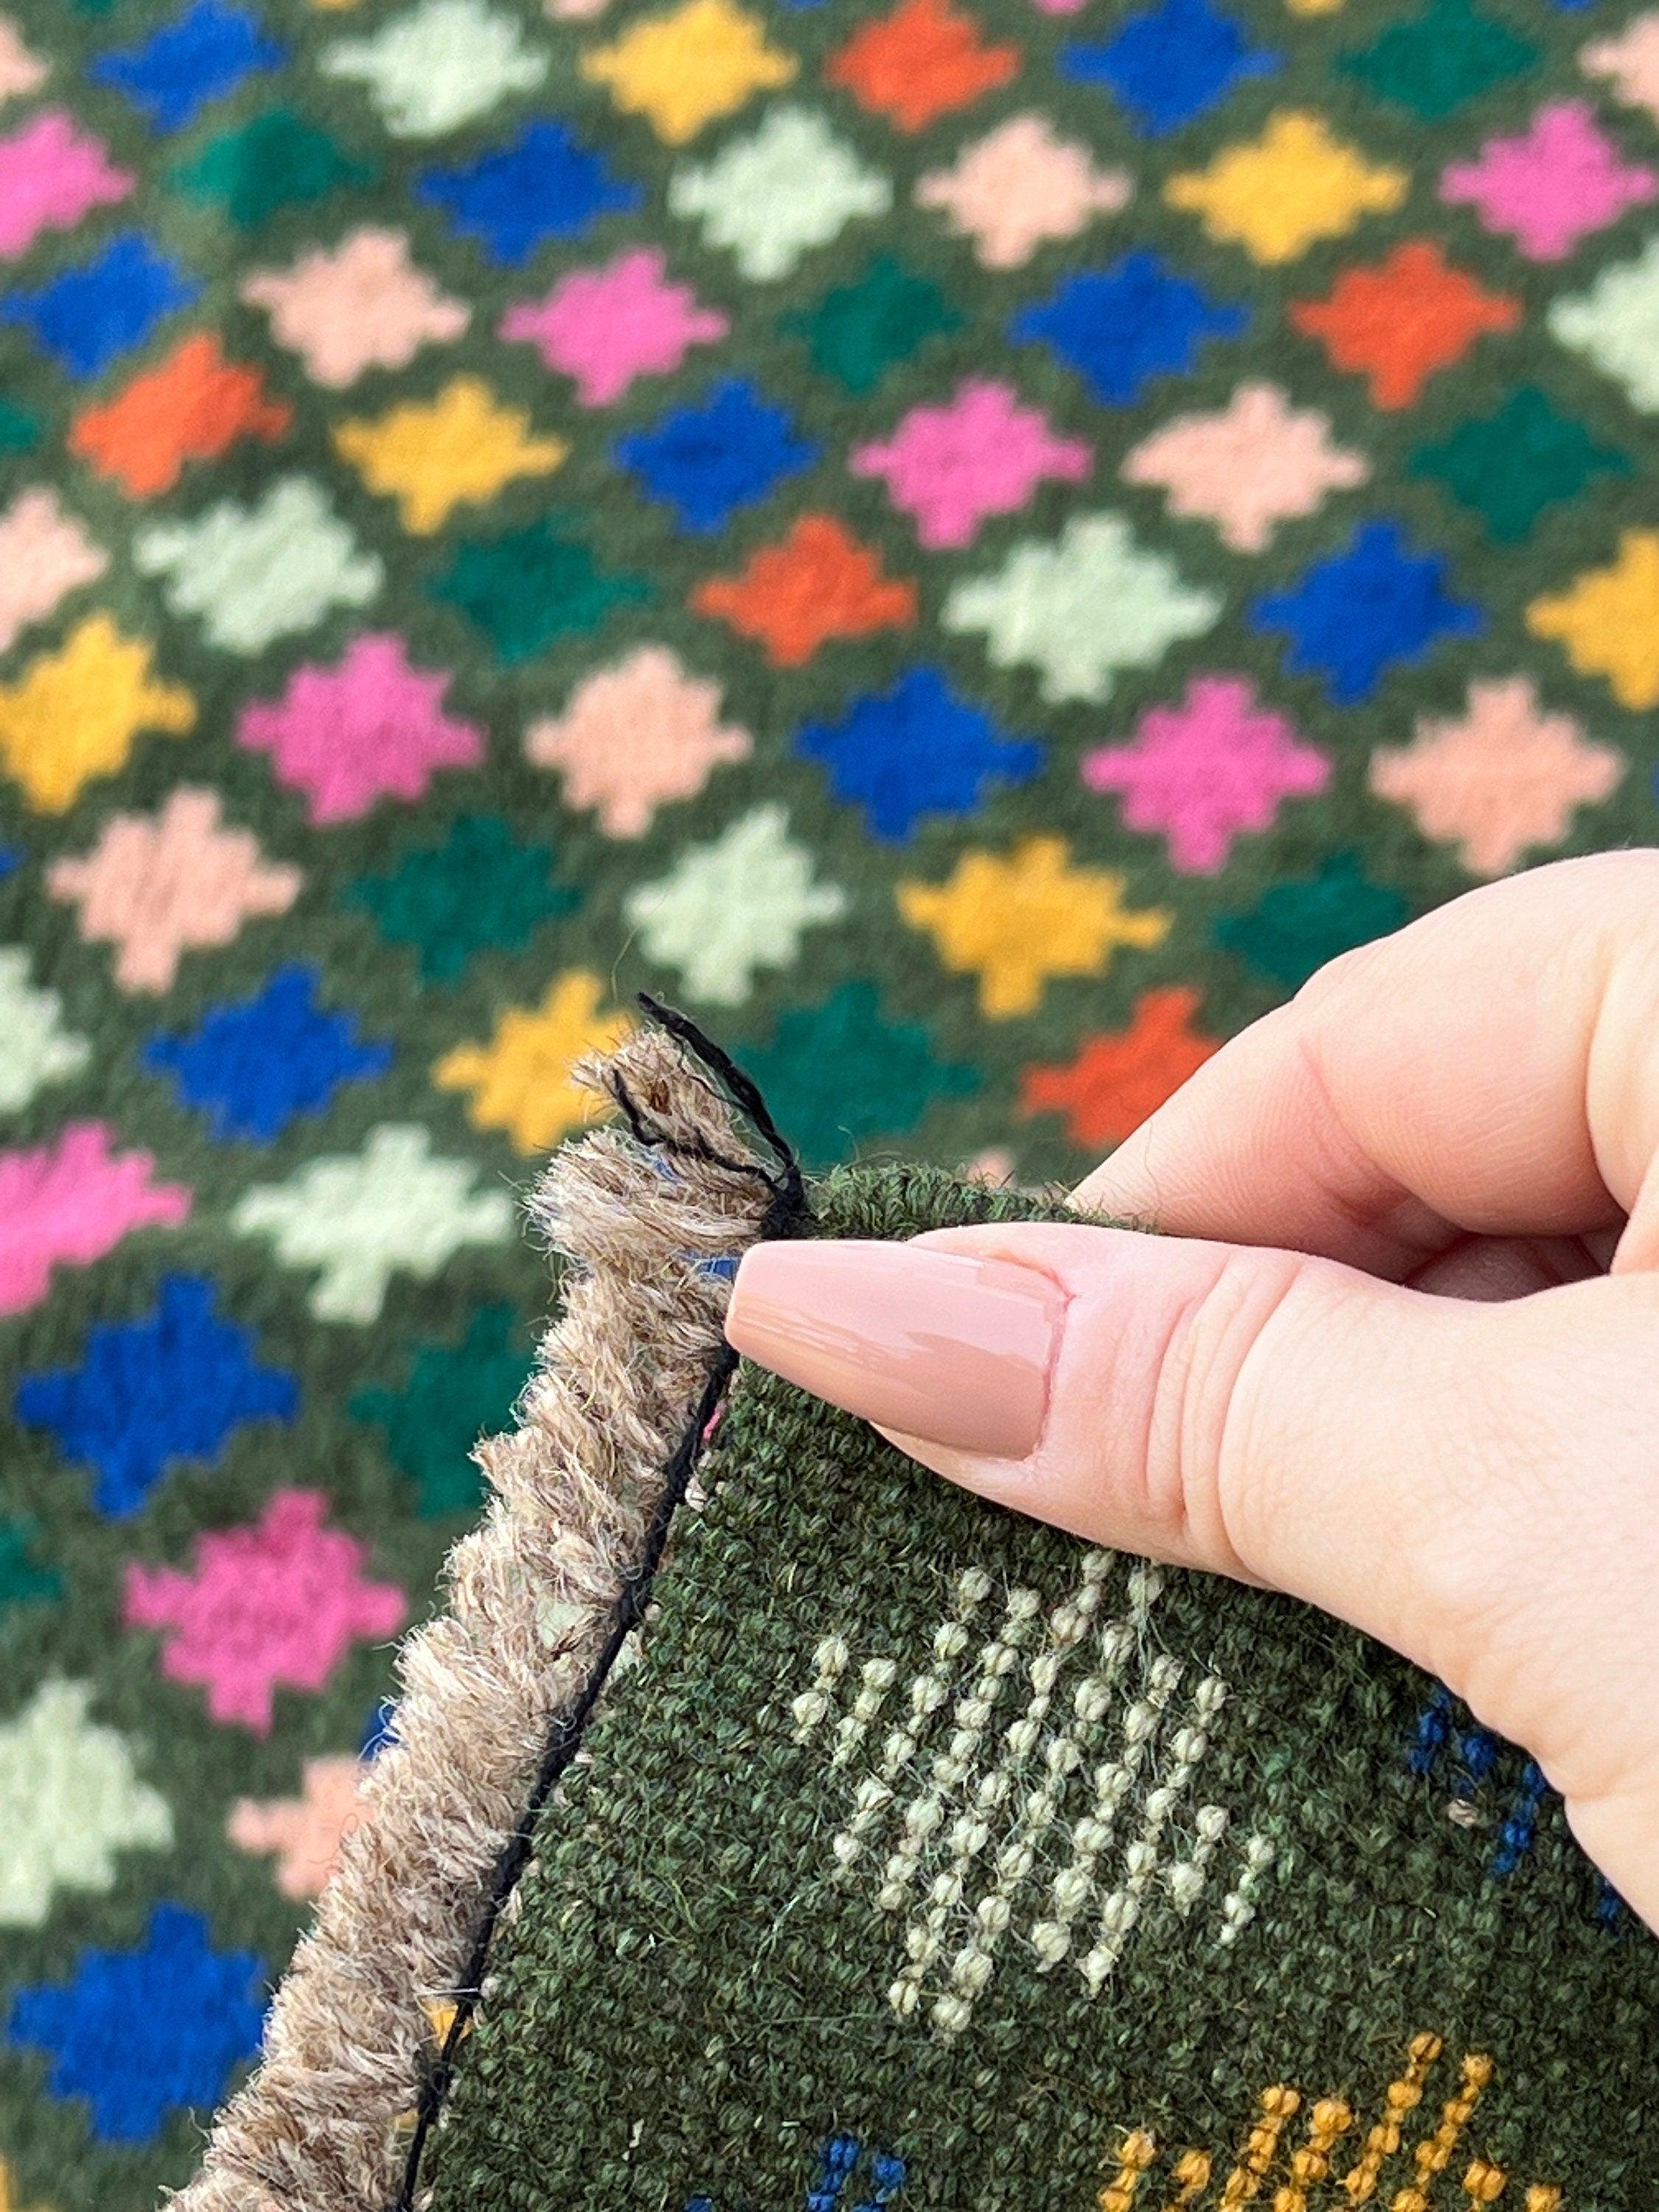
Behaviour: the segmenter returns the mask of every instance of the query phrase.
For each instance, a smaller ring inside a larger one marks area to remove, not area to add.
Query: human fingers
[[[1083,1183],[1076,1196],[1087,1207],[1185,1235],[1291,1247],[1401,1281],[1466,1235],[1567,1237],[1623,1231],[1619,1267],[1659,1264],[1659,853],[1641,850],[1565,862],[1487,886],[1330,963],[1293,1000],[1231,1040]]]
[[[1566,1797],[1584,1842],[1635,1907],[1659,1921],[1659,1560],[1649,1465],[1658,1409],[1659,1276],[1595,1277],[1497,1305],[1424,1295],[1332,1261],[1277,1249],[1139,1235],[1080,1223],[953,1230],[902,1245],[803,1243],[757,1247],[739,1267],[726,1332],[738,1350],[870,1420],[927,1467],[990,1498],[1109,1545],[1265,1584],[1313,1603],[1388,1643],[1451,1685],[1487,1724],[1528,1749]]]

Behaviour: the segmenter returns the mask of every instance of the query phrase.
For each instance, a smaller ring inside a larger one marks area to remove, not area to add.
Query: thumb
[[[1547,1765],[1572,1763],[1577,1717],[1556,1712],[1558,1680],[1628,1671],[1634,1620],[1652,1623],[1659,1600],[1659,1526],[1651,1510],[1650,1441],[1659,1424],[1659,1275],[1595,1278],[1494,1305],[1407,1290],[1320,1257],[1084,1224],[1018,1224],[930,1233],[908,1243],[810,1242],[755,1247],[739,1266],[726,1329],[737,1350],[875,1424],[922,1464],[986,1497],[1098,1542],[1269,1586],[1335,1613],[1434,1672]],[[1655,1735],[1659,1739],[1659,1656],[1655,1656]]]
[[[1026,1224],[931,1233],[908,1243],[809,1242],[761,1245],[744,1255],[735,1282],[726,1331],[738,1351],[874,1424],[924,1465],[985,1496],[1098,1542],[1261,1583],[1308,1600],[1401,1645],[1417,1598],[1401,1582],[1415,1526],[1435,1516],[1444,1485],[1443,1425],[1466,1358],[1461,1304],[1396,1288],[1326,1259],[1089,1225]]]
[[[1528,1750],[1564,1797],[1578,1838],[1634,1908],[1659,1928],[1659,1523],[1653,1510],[1652,1439],[1659,1429],[1659,1273],[1590,1278],[1493,1304],[1434,1296],[1380,1281],[1325,1258],[1081,1224],[1017,1224],[933,1233],[907,1243],[811,1242],[754,1247],[740,1263],[726,1328],[736,1349],[875,1425],[924,1465],[994,1500],[1104,1544],[1267,1585],[1334,1613],[1425,1667],[1463,1697],[1485,1723]]]

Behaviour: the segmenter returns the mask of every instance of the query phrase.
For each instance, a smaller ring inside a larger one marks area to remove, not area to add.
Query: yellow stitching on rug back
[[[1263,2093],[1261,2101],[1262,2118],[1252,2129],[1241,2158],[1224,2184],[1218,2212],[1234,2212],[1256,2197],[1261,2181],[1273,2165],[1285,2126],[1298,2108],[1302,2099],[1295,2090],[1277,2085]]]
[[[1113,2182],[1102,2190],[1098,2201],[1099,2212],[1133,2212],[1133,2201],[1141,2180],[1157,2156],[1157,2146],[1152,2137],[1143,2130],[1134,2130],[1126,2138],[1120,2153],[1120,2169]]]
[[[1483,2054],[1466,2055],[1460,2068],[1460,2089],[1443,2106],[1441,2120],[1433,2135],[1419,2142],[1413,2158],[1417,2175],[1413,2184],[1398,2191],[1391,2212],[1431,2212],[1431,2195],[1435,2179],[1444,2171],[1492,2073],[1492,2061]]]
[[[1189,2148],[1176,2161],[1173,2178],[1177,2185],[1176,2191],[1165,2208],[1165,2212],[1188,2212],[1188,2208],[1196,2205],[1209,2183],[1212,2171],[1212,2160],[1208,2153]]]
[[[1309,2191],[1330,2178],[1333,2147],[1354,2123],[1352,2108],[1340,2098],[1328,2098],[1316,2104],[1310,2118],[1308,2139],[1291,2156],[1289,2182],[1274,2194],[1273,2212],[1309,2212]]]
[[[1405,2070],[1386,2090],[1384,2116],[1370,2130],[1360,2160],[1346,2177],[1344,2185],[1351,2204],[1365,2203],[1374,2196],[1382,2165],[1400,2147],[1405,2119],[1420,2101],[1428,2073],[1443,2049],[1441,2039],[1430,2033],[1421,2033],[1413,2039]]]
[[[1305,2136],[1292,2149],[1288,2124],[1304,2103],[1304,2092],[1280,2083],[1261,2093],[1256,2118],[1234,2163],[1194,2146],[1172,2157],[1159,2193],[1158,2212],[1245,2212],[1277,2168],[1284,2178],[1272,2194],[1271,2212],[1336,2212],[1337,2206],[1376,2203],[1388,2161],[1407,2150],[1408,2131],[1418,2138],[1408,2148],[1412,2173],[1389,2191],[1386,2212],[1452,2212],[1443,2183],[1497,2068],[1486,2053],[1470,2053],[1458,2062],[1458,2086],[1422,2131],[1412,2125],[1430,2075],[1444,2047],[1441,2038],[1425,2032],[1413,2038],[1403,2066],[1384,2093],[1382,2114],[1365,2133],[1357,2161],[1343,2177],[1334,2170],[1338,2148],[1361,2119],[1346,2097],[1326,2095],[1307,2111]],[[1153,2212],[1138,2194],[1147,2174],[1164,2163],[1146,2130],[1135,2130],[1115,2154],[1122,2166],[1099,2198],[1101,2212]],[[1489,2159],[1470,2157],[1457,2186],[1466,2212],[1504,2199],[1510,2176]],[[1534,2183],[1516,2212],[1566,2212],[1564,2191],[1555,2184]],[[1226,2176],[1218,2196],[1211,2185],[1224,2166]]]

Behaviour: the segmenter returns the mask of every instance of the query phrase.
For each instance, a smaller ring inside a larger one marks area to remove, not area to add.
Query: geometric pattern
[[[1626,2142],[1650,2107],[1659,1953],[1586,1862],[1537,1770],[1403,1658],[1302,1606],[1237,1583],[1112,1556],[927,1475],[867,1428],[760,1370],[742,1368],[659,1576],[635,1662],[611,1679],[491,1943],[488,1978],[417,2179],[442,2212],[609,2212],[619,2189],[684,2212],[921,2204],[1066,2212],[1462,2211],[1500,2203],[1524,2212],[1644,2212],[1646,2185],[1561,2085],[1589,2087]],[[810,1188],[823,1233],[905,1237],[954,1223],[1060,1218],[1063,1204],[892,1163],[831,1174]]]
[[[752,1068],[815,1166],[871,1151],[1037,1183],[1075,1178],[1214,1048],[1334,956],[1480,882],[1563,854],[1653,841],[1659,695],[1659,98],[1652,9],[1628,0],[0,0],[0,1732],[59,1710],[46,1684],[84,1686],[76,1721],[166,1805],[173,1844],[96,1855],[39,1925],[0,1927],[0,2172],[18,2203],[141,2212],[191,2167],[196,2122],[162,2080],[160,2025],[88,2083],[8,2027],[7,1990],[70,1990],[142,1954],[153,2023],[220,1959],[281,1968],[306,1911],[235,1808],[303,1804],[315,1763],[351,1761],[391,1677],[377,1638],[324,1647],[304,1606],[256,1729],[178,1676],[122,1593],[261,1535],[274,1498],[316,1493],[321,1552],[420,1615],[479,1495],[466,1444],[507,1418],[548,1293],[513,1206],[544,1149],[580,1126],[571,1063],[622,1033],[640,988],[684,1002]],[[842,1879],[882,1926],[914,2017],[983,2006],[1037,1928],[1097,2014],[1199,1871],[1185,1936],[1218,1941],[1249,1882],[1249,1826],[1206,1780],[1243,1708],[1186,1665],[1140,1755],[1177,1797],[1154,1837],[1121,1816],[1055,1905],[1096,1779],[1157,1686],[1088,1623],[1039,1717],[1031,1673],[1064,1593],[1045,1591],[900,1905],[877,1897],[973,1676],[952,1677],[909,1780],[880,1771],[921,1659],[854,1630],[811,1747],[824,1754],[878,1666],[898,1672],[836,1786],[893,1789]],[[1533,1852],[1540,1794],[1517,1783],[1498,1815]],[[94,2118],[118,2094],[148,2130],[111,2151]],[[0,1830],[68,1797],[19,1784]],[[192,1914],[191,1942],[145,1946],[156,1912]],[[1108,1709],[1073,1737],[1076,1687],[1100,1678]],[[877,2133],[837,2187],[872,2196]],[[998,1630],[988,1596],[963,1668]],[[1115,1965],[1105,1908],[1132,1917]],[[1176,1746],[1214,1739],[1188,1779]]]
[[[1212,1941],[1230,1947],[1255,1916],[1254,1897],[1274,1856],[1269,1839],[1252,1833],[1233,1854],[1233,1888],[1210,1870],[1229,1838],[1229,1811],[1196,1799],[1197,1778],[1228,1688],[1209,1673],[1183,1689],[1182,1663],[1167,1652],[1146,1660],[1148,1622],[1163,1583],[1156,1568],[1131,1570],[1126,1612],[1098,1622],[1111,1554],[1086,1553],[1079,1585],[1051,1607],[1030,1586],[1008,1590],[996,1626],[981,1617],[992,1595],[992,1577],[975,1568],[957,1576],[951,1609],[933,1633],[928,1661],[906,1680],[896,1659],[879,1656],[854,1665],[848,1638],[832,1634],[817,1647],[814,1683],[793,1703],[797,1741],[827,1729],[830,1765],[846,1777],[849,1815],[830,1845],[838,1881],[863,1881],[878,1911],[893,1916],[903,1962],[886,1994],[901,2018],[918,2011],[929,1991],[931,2024],[947,2036],[962,2033],[994,1972],[1005,1939],[1030,1946],[1042,1972],[1070,1959],[1093,1998],[1104,1990],[1135,1929],[1163,1906],[1184,1921],[1202,1904]]]

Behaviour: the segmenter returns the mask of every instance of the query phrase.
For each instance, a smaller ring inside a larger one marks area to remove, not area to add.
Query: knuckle
[[[1149,1402],[1146,1456],[1150,1498],[1155,1511],[1188,1557],[1213,1569],[1255,1575],[1249,1535],[1262,1421],[1261,1393],[1272,1388],[1271,1374],[1285,1311],[1305,1263],[1293,1255],[1216,1248],[1212,1261],[1172,1310],[1156,1364]]]

